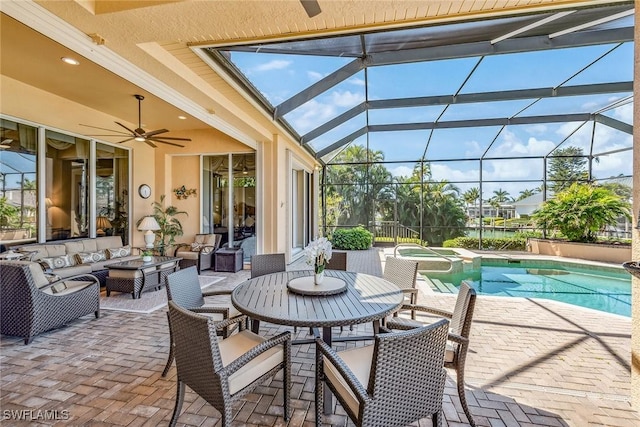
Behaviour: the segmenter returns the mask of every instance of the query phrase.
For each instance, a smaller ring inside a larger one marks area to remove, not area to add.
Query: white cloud
[[[413,171],[413,169],[409,167],[405,166],[400,166],[393,168],[389,168],[390,173],[395,177],[403,176],[406,177],[410,177]]]
[[[530,134],[538,135],[546,133],[548,131],[548,127],[544,124],[536,124],[528,126],[525,129],[526,132]]]
[[[268,62],[261,64],[253,68],[254,71],[260,72],[284,69],[291,65],[293,61],[281,60],[273,60]]]
[[[553,149],[556,144],[552,141],[530,137],[526,143],[522,142],[515,133],[505,130],[500,135],[501,142],[491,150],[491,155],[496,155],[498,152],[501,157],[516,156],[532,156],[545,155]]]
[[[365,98],[363,93],[356,93],[349,91],[335,91],[331,93],[331,102],[337,106],[342,107],[352,107],[364,101]]]
[[[315,128],[329,120],[331,117],[335,116],[335,109],[333,105],[321,103],[315,100],[311,100],[295,110],[295,113],[290,120],[296,130],[297,130],[301,133],[305,133]]]
[[[358,86],[365,86],[365,82],[363,79],[357,78],[356,79],[355,77],[348,80],[347,79],[347,83],[352,84]]]
[[[483,152],[483,150],[479,142],[473,140],[471,141],[467,141],[463,144],[465,145],[467,149],[465,152],[465,156],[466,158],[470,158],[479,157]]]
[[[431,163],[431,168],[432,178],[435,180],[446,180],[451,182],[460,181],[479,180],[479,171],[476,169],[465,171],[460,170],[451,168],[449,165],[441,163]]]
[[[309,79],[310,80],[315,82],[320,80],[324,77],[321,73],[313,71],[307,71],[307,75]]]

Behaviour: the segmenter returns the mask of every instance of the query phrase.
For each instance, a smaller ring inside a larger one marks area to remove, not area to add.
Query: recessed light
[[[75,59],[68,57],[62,57],[61,60],[67,64],[72,65],[79,65],[80,62]]]
[[[177,117],[181,120],[186,120],[187,118],[188,117],[184,116],[181,115]]]

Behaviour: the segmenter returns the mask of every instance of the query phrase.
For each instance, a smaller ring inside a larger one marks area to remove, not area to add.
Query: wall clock
[[[145,199],[149,198],[151,194],[151,190],[150,186],[146,184],[139,185],[138,192],[140,196],[141,197]]]

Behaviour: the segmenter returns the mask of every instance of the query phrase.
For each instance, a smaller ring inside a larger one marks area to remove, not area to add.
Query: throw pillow
[[[50,273],[46,273],[44,274],[47,279],[49,283],[53,283],[58,281],[62,278],[58,275]]]
[[[76,265],[74,258],[70,255],[64,255],[56,257],[46,257],[39,260],[46,265],[48,269],[54,269],[59,268],[70,267]]]
[[[65,282],[60,282],[62,283],[58,283],[51,286],[51,290],[53,294],[55,294],[67,289],[67,286]]]
[[[106,255],[104,249],[96,252],[81,252],[76,254],[76,260],[78,264],[84,264],[97,262],[106,260]]]
[[[199,252],[201,250],[204,245],[203,243],[192,243],[191,246],[191,251],[195,252]]]
[[[107,249],[106,252],[109,260],[110,259],[119,258],[129,256],[131,253],[131,247],[128,245],[123,247],[117,248]]]

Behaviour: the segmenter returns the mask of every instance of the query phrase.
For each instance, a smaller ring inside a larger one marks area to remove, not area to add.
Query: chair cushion
[[[201,246],[208,245],[213,245],[215,244],[216,236],[215,234],[196,234],[194,241],[194,243],[200,244]]]
[[[284,350],[282,345],[277,345],[256,357],[228,378],[230,394],[233,394],[239,391],[267,372],[283,362],[284,358]],[[244,354],[257,345],[265,341],[265,338],[246,330],[219,341],[219,347],[223,366],[227,366],[236,359]]]
[[[65,295],[79,291],[95,283],[91,281],[81,281],[70,280],[54,285],[57,289],[51,289],[54,287],[47,288],[42,292],[52,295],[57,295],[55,296]]]
[[[177,257],[181,257],[184,259],[194,260],[198,260],[199,254],[198,252],[194,252],[190,250],[189,251],[187,247],[182,249],[178,250],[176,254]]]
[[[231,303],[230,300],[226,303],[222,302],[215,302],[205,303],[201,308],[224,307],[229,307],[229,317],[231,318],[236,317],[241,315],[242,313],[237,310]],[[200,313],[216,319],[222,320],[222,315],[209,313]]]
[[[30,262],[28,265],[33,279],[36,287],[41,288],[49,284],[50,283],[47,277],[38,263],[34,262]]]
[[[373,359],[374,345],[350,349],[338,352],[339,356],[353,373],[366,390],[368,383]],[[343,377],[335,367],[324,357],[324,372],[327,380],[333,384],[339,394],[345,401],[350,410],[355,414],[359,414],[359,402],[355,395]]]
[[[204,244],[195,242],[191,244],[191,251],[194,252],[198,252],[203,248]]]
[[[92,273],[92,269],[90,264],[84,264],[80,265],[69,267],[54,269],[51,273],[58,275],[63,279],[75,275],[88,273]]]

